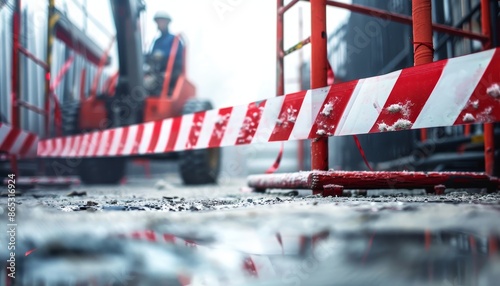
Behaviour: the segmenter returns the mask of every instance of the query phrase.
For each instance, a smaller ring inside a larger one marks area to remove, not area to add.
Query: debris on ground
[[[70,197],[74,197],[87,196],[87,192],[83,191],[74,191],[70,192],[67,196]]]

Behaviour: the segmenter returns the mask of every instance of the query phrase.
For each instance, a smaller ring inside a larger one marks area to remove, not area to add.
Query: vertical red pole
[[[464,128],[464,134],[465,136],[469,136],[471,132],[471,125],[469,124],[467,125],[465,125]]]
[[[52,114],[51,113],[51,96],[50,85],[51,77],[52,57],[52,53],[55,35],[54,30],[55,26],[57,22],[58,18],[57,14],[55,12],[55,0],[49,0],[48,11],[47,36],[47,43],[46,60],[47,68],[45,76],[45,90],[44,103],[46,113],[44,125],[45,129],[45,137],[48,137],[50,134],[50,123]]]
[[[276,65],[277,73],[277,86],[276,95],[279,96],[284,95],[284,41],[283,43],[284,35],[284,14],[280,11],[284,5],[284,0],[277,0],[277,47],[276,45],[277,53],[277,67]]]
[[[495,162],[494,154],[495,150],[494,145],[494,128],[492,123],[487,123],[483,125],[484,133],[484,145],[485,167],[485,172],[490,175],[493,175]],[[491,28],[490,9],[489,0],[481,0],[481,18],[482,32],[485,36],[489,38],[488,42],[484,44],[483,49],[487,49],[491,48]]]
[[[82,102],[84,101],[86,96],[85,92],[86,78],[86,70],[84,67],[81,71],[80,84],[80,102]]]
[[[14,9],[12,30],[13,32],[12,63],[11,90],[11,123],[14,128],[21,129],[20,120],[20,107],[18,103],[19,102],[21,89],[20,82],[20,60],[19,53],[21,25],[21,0],[16,0]],[[19,175],[16,155],[9,156],[11,169],[14,174]]]
[[[414,64],[415,66],[428,63],[433,62],[433,58],[432,19],[432,15],[431,0],[412,0],[413,35],[414,43]],[[427,129],[421,129],[421,141],[427,141]]]
[[[311,83],[311,89],[319,88],[327,86],[327,73],[328,69],[327,60],[327,44],[326,21],[326,0],[311,0]],[[311,166],[313,170],[328,170],[328,137],[315,139],[311,144]]]
[[[305,142],[304,140],[300,140],[299,142],[298,140],[298,164],[299,170],[305,170],[305,162],[304,158],[305,156],[304,154]],[[302,69],[304,62],[303,49],[299,49],[299,88],[300,90],[304,90],[305,88],[303,84],[303,78]],[[303,38],[303,16],[302,9],[303,8],[299,7],[299,39],[302,40]]]
[[[21,0],[16,0],[15,5],[13,17],[13,23],[12,27],[13,35],[12,61],[11,94],[11,123],[14,128],[20,128],[20,109],[18,103],[20,96],[20,68],[19,45],[21,22]]]

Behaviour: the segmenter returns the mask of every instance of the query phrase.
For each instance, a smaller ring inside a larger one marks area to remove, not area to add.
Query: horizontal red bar
[[[292,1],[288,4],[284,6],[280,9],[279,8],[278,14],[283,14],[292,7],[300,1],[301,0],[294,0]]]
[[[42,115],[46,116],[46,112],[42,109],[33,105],[30,104],[24,101],[19,100],[18,103],[18,105],[32,111]]]
[[[18,46],[19,51],[23,54],[28,58],[32,60],[37,64],[46,70],[48,70],[49,69],[47,64],[43,61],[39,59],[34,55],[28,51],[28,50],[21,46]]]
[[[412,17],[398,14],[379,9],[367,7],[362,5],[350,4],[340,2],[332,0],[327,0],[327,5],[339,8],[346,9],[358,13],[380,18],[388,20],[405,24],[412,25],[413,21]],[[445,25],[433,23],[432,24],[434,31],[446,33],[451,35],[458,36],[481,41],[481,42],[485,42],[489,40],[488,37],[484,36],[484,35],[466,31]],[[309,1],[311,0],[304,0]]]
[[[484,173],[462,172],[414,172],[396,171],[392,172],[382,171],[312,171],[298,173],[263,175],[253,175],[248,177],[248,186],[257,189],[309,189],[319,191],[323,190],[329,186],[337,186],[346,189],[422,189],[434,188],[436,186],[443,185],[448,188],[486,188],[491,191],[499,189],[499,179],[488,175]]]

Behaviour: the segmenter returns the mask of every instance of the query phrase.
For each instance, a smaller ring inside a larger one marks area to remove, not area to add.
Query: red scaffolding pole
[[[19,77],[20,73],[19,50],[19,46],[21,15],[21,0],[15,0],[14,9],[12,30],[13,32],[12,64],[11,91],[11,123],[14,128],[20,128],[20,109],[18,103],[20,96],[20,86]]]
[[[44,125],[44,136],[47,137],[50,135],[50,131],[51,113],[50,114],[51,106],[51,93],[50,89],[51,77],[52,57],[52,53],[55,35],[55,26],[58,20],[59,16],[55,12],[55,0],[49,0],[48,11],[47,34],[47,40],[46,61],[47,69],[45,75],[45,81],[44,104],[47,116],[45,116]]]
[[[429,63],[433,61],[433,40],[432,36],[433,31],[432,22],[432,9],[430,0],[412,0],[413,33],[414,57],[414,64],[415,66]],[[423,128],[420,132],[420,137],[421,141],[427,141],[427,130]]]
[[[298,169],[301,170],[305,170],[305,149],[304,151],[306,141],[302,140],[301,139],[298,143],[298,154],[297,152],[298,160]],[[302,90],[306,89],[304,85],[303,84],[303,77],[302,68],[304,64],[304,60],[303,51],[304,50],[300,49],[299,54],[299,86],[300,90]],[[298,27],[299,29],[298,33],[299,35],[299,39],[303,39],[303,12],[301,8],[299,8],[299,23]]]
[[[494,171],[495,160],[494,131],[494,127],[492,123],[487,123],[483,125],[484,139],[485,170],[486,173],[492,175]],[[482,31],[483,35],[489,39],[483,46],[485,50],[491,48],[491,39],[492,35],[491,30],[490,5],[489,0],[481,0],[481,19]]]
[[[20,107],[19,103],[20,97],[20,73],[19,48],[20,44],[19,42],[20,38],[21,26],[21,0],[15,0],[14,7],[13,22],[12,26],[13,38],[12,57],[11,96],[11,125],[15,128],[20,129]],[[10,163],[12,171],[17,175],[19,174],[16,155],[10,155]]]
[[[284,45],[283,41],[284,37],[284,18],[283,13],[278,13],[277,18],[277,40],[276,44],[277,52],[277,67],[276,65],[277,73],[277,84],[276,95],[279,96],[284,95],[284,54],[283,49],[284,51]],[[283,7],[284,0],[277,0],[277,11],[281,11]]]
[[[327,58],[327,43],[326,20],[326,0],[317,0],[315,1],[311,1],[311,89],[319,88],[327,86],[327,73],[328,69]],[[311,142],[311,166],[313,170],[328,170],[328,137],[321,137]]]

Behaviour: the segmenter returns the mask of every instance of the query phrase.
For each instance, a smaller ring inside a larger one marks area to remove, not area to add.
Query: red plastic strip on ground
[[[358,136],[354,135],[352,136],[363,160],[365,164],[370,171],[373,171],[373,169],[370,164],[367,158],[363,148],[362,147],[361,143],[359,140]]]

